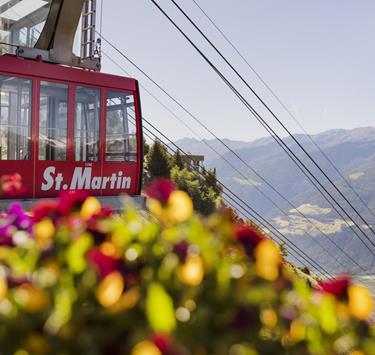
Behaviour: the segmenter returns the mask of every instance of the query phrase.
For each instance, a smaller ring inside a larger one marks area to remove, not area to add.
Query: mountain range
[[[365,221],[364,222],[339,194],[322,173],[307,157],[290,136],[282,140],[290,147],[328,192],[361,228],[363,232],[359,231],[352,221],[334,204],[328,203],[294,163],[271,137],[264,138],[248,142],[223,139],[224,144],[217,140],[198,140],[191,138],[184,138],[175,143],[186,152],[205,156],[204,166],[216,169],[218,178],[232,191],[239,196],[273,225],[331,273],[347,273],[365,275],[375,270],[375,236],[369,228],[366,222],[375,230],[375,127],[362,127],[349,130],[340,129],[330,130],[314,135],[298,134],[294,135],[333,183],[344,195]],[[230,152],[225,145],[231,148],[234,153]]]

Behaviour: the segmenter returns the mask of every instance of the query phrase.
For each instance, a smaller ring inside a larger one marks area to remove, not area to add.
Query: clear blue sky
[[[309,133],[315,133],[334,128],[351,128],[359,126],[375,126],[375,0],[197,0],[200,4],[235,44],[248,60],[279,95]],[[114,43],[221,137],[248,141],[267,135],[217,76],[152,4],[150,0],[104,0],[103,21],[103,34]],[[208,22],[191,0],[178,0],[179,4],[193,17],[210,37],[294,132],[301,131],[269,94],[245,65]],[[193,135],[189,131],[142,91],[143,115],[174,139]],[[159,0],[160,5],[164,7],[234,82],[252,103],[257,102],[201,39],[179,14],[169,0]],[[191,119],[165,97],[139,73],[104,44],[102,49],[118,62],[144,85],[167,104],[191,127],[205,138],[210,137],[194,124]],[[104,57],[103,71],[119,73],[121,72]],[[270,116],[265,116],[269,122],[273,122]]]

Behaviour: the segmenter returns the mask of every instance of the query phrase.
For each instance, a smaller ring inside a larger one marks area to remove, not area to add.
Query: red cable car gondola
[[[0,56],[0,175],[18,172],[22,177],[26,191],[18,197],[28,199],[58,196],[62,190],[85,190],[95,196],[112,196],[121,194],[140,195],[143,161],[141,112],[138,85],[137,80],[94,71],[43,62],[40,56],[35,60],[8,55]]]

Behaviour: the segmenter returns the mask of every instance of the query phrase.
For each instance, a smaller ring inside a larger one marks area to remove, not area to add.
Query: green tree
[[[171,163],[171,167],[177,167],[181,170],[184,170],[182,169],[186,168],[186,163],[183,158],[179,150],[177,150],[175,154],[172,156]]]
[[[222,186],[218,183],[216,173],[216,169],[210,170],[203,169],[203,174],[206,185],[207,183],[208,188],[211,188],[216,196],[217,197],[218,197],[222,194],[222,190],[223,190]]]
[[[170,177],[170,159],[166,147],[162,145],[159,140],[155,140],[154,145],[150,148],[145,160],[145,167],[147,171],[149,180],[150,182],[156,178],[165,177]]]
[[[190,171],[186,168],[181,170],[176,166],[171,169],[171,178],[179,189],[184,191],[188,193],[193,201],[194,207],[197,211],[205,215],[212,213],[216,208],[220,202],[220,199],[217,195],[213,190],[198,173],[194,171]]]

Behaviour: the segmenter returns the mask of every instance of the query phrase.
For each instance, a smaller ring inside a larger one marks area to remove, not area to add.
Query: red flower
[[[147,187],[145,191],[148,196],[149,197],[157,200],[163,204],[167,203],[168,200],[172,192],[176,190],[175,186],[170,180],[165,178],[161,178],[161,179],[156,180],[153,182]]]
[[[89,196],[88,192],[84,191],[76,190],[72,190],[74,191],[66,191],[61,193],[59,203],[57,208],[59,213],[63,216],[67,215],[71,212],[75,210],[80,208],[83,203],[88,197]]]
[[[237,240],[238,241],[242,244],[246,252],[249,256],[252,256],[254,250],[259,243],[265,239],[265,238],[261,233],[261,232],[256,229],[252,226],[250,225],[244,224],[236,227],[235,232],[235,236]]]
[[[346,276],[342,276],[337,278],[326,281],[323,281],[319,283],[318,290],[324,293],[328,293],[333,295],[336,297],[343,297],[347,296],[347,291],[350,284],[350,278]]]
[[[119,259],[106,255],[98,248],[94,248],[88,252],[87,257],[90,264],[95,267],[101,277],[103,278],[115,271],[120,271],[121,267],[121,263]]]
[[[170,337],[166,334],[155,334],[152,338],[152,340],[155,345],[160,351],[163,354],[169,350],[171,345],[171,341]]]
[[[181,261],[184,262],[186,260],[188,252],[189,244],[187,241],[183,240],[174,245],[173,249],[174,253],[176,253]]]
[[[32,217],[35,222],[39,222],[40,221],[46,217],[52,217],[52,220],[57,214],[58,202],[53,200],[42,200],[37,202],[33,205],[31,209],[32,215],[34,217]]]
[[[26,190],[23,186],[22,182],[22,178],[20,174],[16,173],[12,174],[6,175],[1,176],[0,181],[0,192],[4,193],[6,195],[14,197],[26,191]]]

